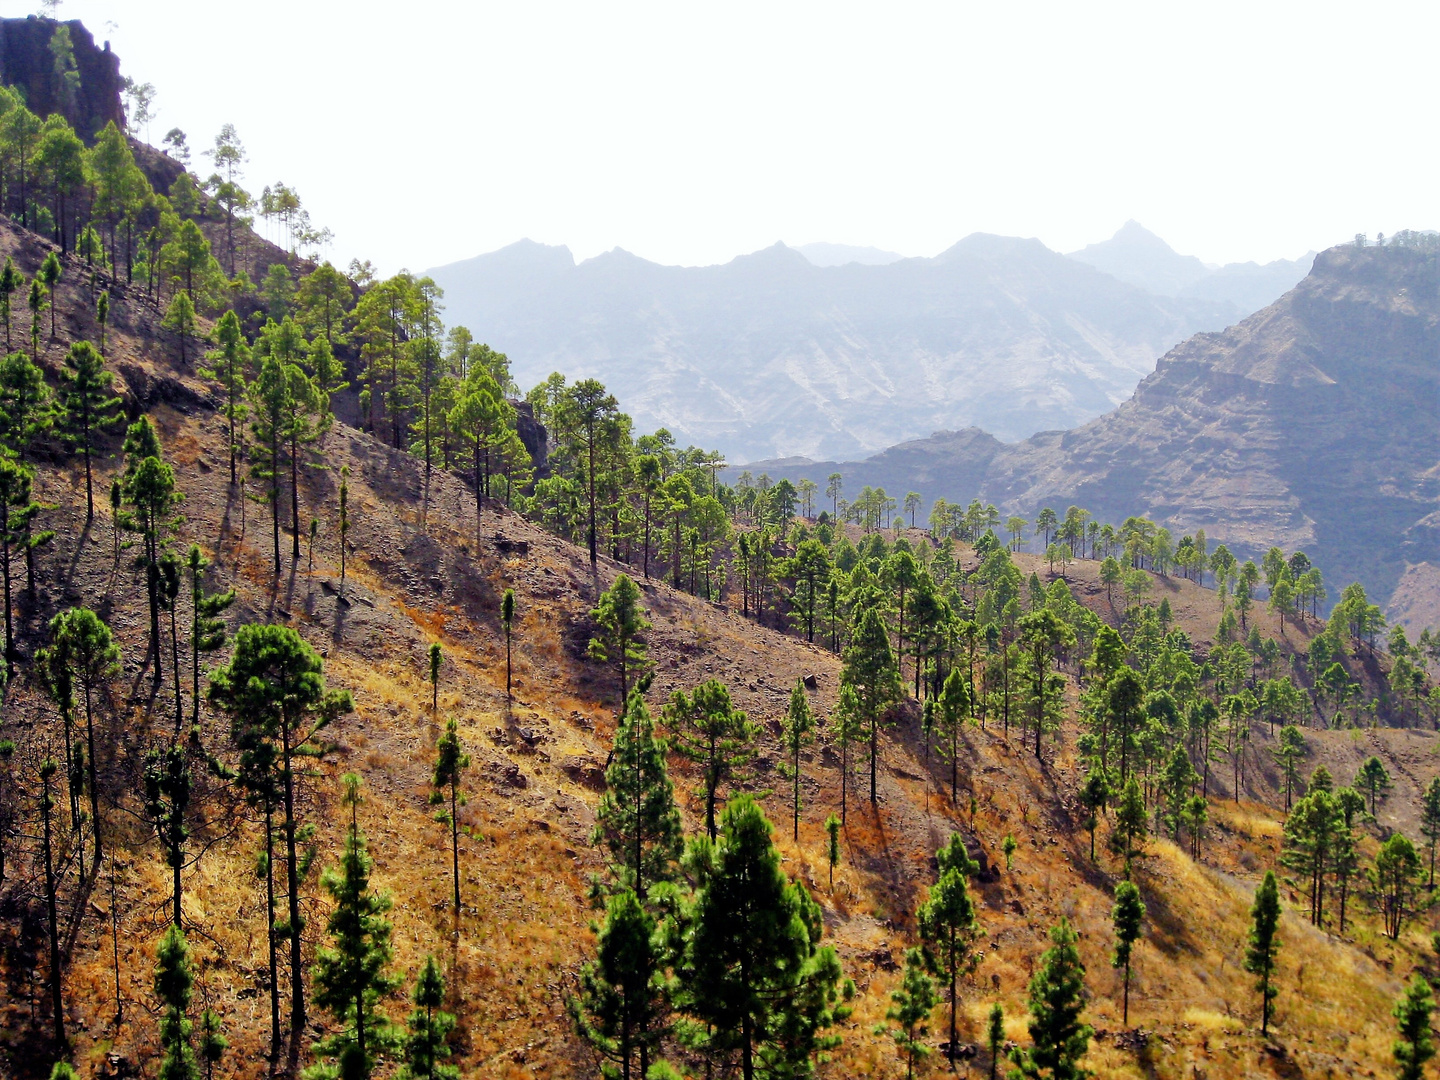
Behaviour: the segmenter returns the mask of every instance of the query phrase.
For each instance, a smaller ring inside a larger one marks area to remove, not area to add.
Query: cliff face
[[[123,81],[119,73],[119,58],[110,50],[108,41],[98,49],[91,34],[78,19],[63,23],[34,16],[0,20],[0,82],[23,91],[28,108],[42,117],[58,111],[67,117],[79,136],[88,142],[111,120],[123,129],[126,125],[122,101]],[[80,86],[71,101],[57,75],[50,44],[58,26],[68,27]]]

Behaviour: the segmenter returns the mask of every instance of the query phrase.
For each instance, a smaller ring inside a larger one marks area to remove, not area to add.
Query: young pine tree
[[[1042,955],[1039,968],[1029,983],[1030,1033],[1033,1047],[1013,1051],[1012,1056],[1017,1068],[1011,1075],[1021,1080],[1081,1080],[1086,1075],[1078,1063],[1088,1049],[1093,1029],[1081,1020],[1084,1002],[1083,985],[1085,971],[1076,946],[1078,939],[1068,920],[1063,917],[1050,933],[1052,947]]]
[[[438,690],[439,678],[443,660],[442,648],[439,642],[434,642],[429,646],[428,655],[428,673],[432,691],[432,721],[438,720]]]
[[[403,1040],[404,1063],[397,1073],[397,1080],[459,1080],[459,1068],[445,1062],[452,1053],[448,1041],[457,1024],[455,1016],[443,1010],[445,987],[444,977],[433,955],[428,955],[416,980],[412,996],[414,1008],[407,1019],[407,1032]]]
[[[515,595],[513,589],[507,588],[502,597],[501,620],[505,638],[506,658],[506,697],[508,702],[512,697],[512,633],[515,616]]]
[[[651,626],[640,606],[640,590],[626,574],[619,573],[611,588],[602,593],[597,607],[590,613],[597,626],[597,634],[589,641],[589,655],[600,663],[615,663],[620,685],[620,699],[623,709],[628,701],[631,675],[639,675],[647,661],[647,649],[638,636]]]
[[[200,656],[220,650],[230,640],[225,623],[220,617],[235,602],[237,595],[233,588],[222,592],[207,593],[204,586],[204,572],[209,564],[195,544],[188,551],[186,565],[190,575],[191,615],[192,736],[199,738],[200,674]]]
[[[842,984],[840,964],[833,949],[819,944],[824,925],[819,908],[800,885],[787,881],[771,839],[771,826],[751,797],[742,794],[731,801],[724,812],[718,842],[702,837],[692,844],[687,854],[688,866],[701,882],[693,903],[691,927],[678,968],[680,1000],[698,1023],[700,1050],[739,1058],[742,1080],[753,1080],[759,1071],[769,1075],[798,1075],[816,1055],[838,1044],[838,1038],[823,1033],[850,1012],[839,1000],[854,992],[851,983]]]
[[[191,777],[185,747],[178,741],[165,748],[152,748],[146,755],[144,765],[144,808],[172,874],[172,927],[182,929],[182,897],[181,872],[185,862],[186,843],[189,833],[186,816],[191,796]]]
[[[1122,1023],[1128,1027],[1128,1003],[1133,945],[1140,935],[1146,908],[1140,897],[1139,888],[1132,881],[1124,880],[1117,885],[1115,896],[1116,901],[1111,913],[1116,941],[1111,961],[1113,967],[1124,968],[1123,1012]]]
[[[813,740],[812,733],[815,726],[815,720],[806,697],[803,683],[798,678],[792,690],[787,716],[782,720],[784,746],[791,759],[786,767],[790,774],[793,785],[792,810],[792,839],[798,843],[798,825],[801,807],[802,774],[800,758],[802,748]]]
[[[1397,1038],[1391,1047],[1398,1066],[1396,1075],[1399,1080],[1423,1080],[1426,1063],[1436,1054],[1429,1020],[1435,1006],[1430,985],[1418,971],[1404,993],[1394,1005],[1393,1014],[1397,1021]]]
[[[889,641],[889,636],[876,606],[867,604],[860,614],[849,645],[845,650],[841,681],[852,688],[860,720],[868,729],[870,768],[870,803],[877,804],[878,750],[879,729],[889,706],[901,698],[902,692],[899,669]]]
[[[953,1066],[957,1048],[957,987],[959,978],[973,971],[980,957],[975,953],[975,942],[983,933],[976,918],[974,904],[967,887],[966,872],[971,864],[959,834],[952,834],[950,849],[943,849],[936,855],[941,867],[940,879],[929,889],[928,897],[916,913],[923,949],[922,954],[928,970],[944,980],[948,990],[949,1010],[949,1035],[947,1055]],[[957,849],[966,866],[954,865],[959,859],[950,857],[950,850]]]
[[[1276,879],[1272,870],[1267,872],[1256,892],[1255,900],[1251,910],[1252,922],[1244,965],[1247,972],[1258,977],[1254,988],[1262,995],[1262,1036],[1267,1034],[1271,1003],[1279,995],[1273,981],[1275,959],[1279,948],[1278,927],[1281,910]]]
[[[678,754],[700,765],[706,812],[706,831],[713,841],[716,835],[717,810],[720,789],[738,777],[755,755],[758,728],[743,711],[734,708],[727,687],[719,681],[712,679],[700,684],[689,697],[681,690],[675,690],[664,711],[672,734],[671,746]]]
[[[166,932],[157,950],[157,966],[155,976],[155,989],[164,1006],[160,1027],[160,1040],[163,1056],[158,1075],[161,1080],[197,1080],[198,1074],[191,1038],[192,1026],[186,1015],[192,996],[193,980],[185,932],[174,922]]]
[[[388,894],[374,892],[369,882],[372,865],[363,833],[358,828],[357,810],[362,800],[358,775],[346,774],[344,802],[352,814],[339,867],[327,869],[321,881],[335,904],[326,926],[333,944],[320,950],[312,969],[315,1002],[343,1026],[341,1030],[319,1041],[314,1048],[319,1057],[329,1060],[306,1072],[311,1080],[366,1080],[376,1066],[377,1056],[395,1043],[391,1024],[378,1010],[378,1005],[400,982],[385,971],[392,957],[391,924],[383,917],[393,904]]]
[[[1005,1043],[1004,1010],[1001,1004],[996,1002],[992,1006],[987,1018],[987,1027],[986,1032],[987,1046],[990,1056],[989,1080],[996,1080],[999,1062]]]
[[[842,823],[833,813],[826,818],[825,826],[828,837],[828,847],[827,851],[829,875],[829,888],[833,893],[833,881],[834,871],[840,860],[839,834]]]
[[[458,837],[460,832],[457,810],[467,802],[459,790],[462,772],[470,766],[470,757],[464,750],[458,731],[457,721],[452,717],[448,721],[444,732],[437,741],[437,758],[432,779],[431,804],[441,806],[435,818],[449,828],[452,848],[452,892],[453,910],[458,918],[461,905],[461,884]]]
[[[611,855],[611,876],[620,888],[632,890],[643,903],[653,885],[673,879],[683,842],[683,833],[666,764],[667,741],[658,738],[642,696],[632,693],[627,710],[618,725],[606,775],[607,788],[597,809],[593,843],[603,844]]]
[[[61,431],[68,445],[81,451],[85,467],[87,510],[87,522],[94,519],[92,460],[98,437],[119,423],[123,415],[120,409],[121,399],[112,393],[112,375],[104,369],[100,353],[87,342],[78,342],[70,347],[66,357],[65,381],[61,392],[62,412]]]
[[[896,1026],[877,1025],[875,1034],[890,1036],[905,1059],[907,1080],[912,1080],[916,1061],[928,1056],[932,1051],[924,1041],[927,1034],[930,1015],[938,1001],[934,982],[928,973],[919,948],[912,948],[906,952],[906,964],[900,986],[890,994],[892,1003],[886,1014],[886,1020],[894,1022]]]
[[[623,888],[608,897],[605,920],[594,928],[597,940],[597,958],[582,967],[579,993],[566,1002],[577,1031],[607,1062],[606,1075],[618,1074],[621,1080],[644,1080],[649,1071],[651,1056],[666,1031],[670,1007],[664,973],[664,954],[656,930],[656,922],[633,891]]]
[[[1435,866],[1437,845],[1440,845],[1440,777],[1434,777],[1430,782],[1422,795],[1420,831],[1425,840],[1428,852],[1429,874],[1429,888],[1433,891],[1435,884]]]

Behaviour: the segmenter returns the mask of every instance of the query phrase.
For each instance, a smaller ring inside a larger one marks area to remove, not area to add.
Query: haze
[[[150,141],[179,125],[199,150],[224,121],[235,122],[250,152],[249,188],[281,179],[298,189],[316,221],[335,230],[330,259],[371,258],[383,272],[448,263],[525,237],[569,246],[581,259],[618,245],[657,262],[707,265],[781,240],[871,245],[911,255],[933,254],[974,230],[1036,237],[1061,252],[1104,238],[1132,216],[1182,250],[1214,263],[1292,257],[1362,232],[1435,227],[1440,148],[1429,136],[1434,77],[1417,46],[1440,32],[1440,9],[1432,4],[1145,4],[909,5],[421,4],[254,2],[243,7],[164,0],[66,0],[58,16],[82,19],[121,54],[124,72],[160,91]]]

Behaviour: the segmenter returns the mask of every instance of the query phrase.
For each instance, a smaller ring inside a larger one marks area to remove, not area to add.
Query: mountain
[[[1201,299],[1231,304],[1246,314],[1265,306],[1303,279],[1313,260],[1313,253],[1294,260],[1278,260],[1262,265],[1251,262],[1210,266],[1193,256],[1179,255],[1162,239],[1131,219],[1110,239],[1071,253],[1069,257],[1095,267],[1120,280],[1161,297]]]
[[[967,501],[973,496],[1029,518],[1042,506],[1080,505],[1108,522],[1143,513],[1178,533],[1204,527],[1209,537],[1253,554],[1270,546],[1305,550],[1326,572],[1332,598],[1343,584],[1356,579],[1394,614],[1419,624],[1440,623],[1440,359],[1440,255],[1428,248],[1344,246],[1318,254],[1308,277],[1278,301],[1221,333],[1202,333],[1169,352],[1123,406],[1072,430],[1043,432],[1009,446],[980,431],[947,432],[893,447],[861,463],[751,464],[750,470],[823,481],[828,472],[841,471],[850,495],[866,484]]]
[[[867,265],[887,265],[905,257],[899,254],[872,247],[818,242],[800,245],[796,248],[814,265],[824,267],[846,265],[852,263]]]
[[[1039,241],[974,234],[935,258],[908,258],[882,265],[815,266],[803,253],[782,244],[708,268],[662,266],[617,249],[576,265],[568,249],[523,241],[480,257],[428,271],[445,290],[446,317],[510,356],[517,381],[530,385],[554,371],[602,380],[624,403],[641,431],[665,426],[680,440],[722,450],[733,460],[792,455],[857,456],[940,429],[976,423],[1012,441],[1047,428],[1068,427],[1099,415],[1124,399],[1164,351],[1200,330],[1219,329],[1244,314],[1228,302],[1154,296],[1045,248]]]

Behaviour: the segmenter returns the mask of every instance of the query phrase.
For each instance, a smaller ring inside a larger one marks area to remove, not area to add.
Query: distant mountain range
[[[1071,253],[1070,257],[1098,268],[1120,280],[1159,296],[1213,300],[1229,303],[1247,313],[1263,308],[1303,278],[1313,262],[1314,251],[1296,260],[1278,260],[1262,265],[1252,262],[1210,266],[1195,257],[1177,254],[1166,242],[1131,219],[1110,239]]]
[[[1357,248],[1346,244],[1318,255],[1309,276],[1281,299],[1222,333],[1202,333],[1169,352],[1124,405],[1072,430],[1044,432],[1011,446],[974,427],[906,442],[859,462],[758,462],[750,470],[823,482],[838,470],[851,497],[865,485],[967,502],[975,497],[1032,520],[1039,508],[1080,505],[1108,522],[1143,513],[1179,533],[1203,527],[1210,538],[1255,555],[1273,545],[1306,551],[1325,571],[1333,600],[1346,582],[1358,579],[1391,616],[1416,626],[1440,625],[1440,254],[1409,248]]]
[[[446,318],[509,355],[517,381],[529,386],[554,371],[600,379],[616,394],[642,431],[666,426],[680,441],[722,450],[733,462],[784,456],[859,457],[932,431],[977,425],[1008,441],[1085,422],[1125,400],[1163,352],[1199,331],[1224,328],[1252,309],[1228,297],[1165,296],[1045,248],[1039,241],[974,234],[934,258],[903,258],[871,248],[808,244],[803,251],[779,245],[709,268],[662,266],[617,249],[577,265],[568,249],[523,241],[483,256],[428,271],[445,290]],[[1125,261],[1128,226],[1105,251],[1116,267]],[[1272,300],[1285,286],[1271,282],[1265,301]]]

